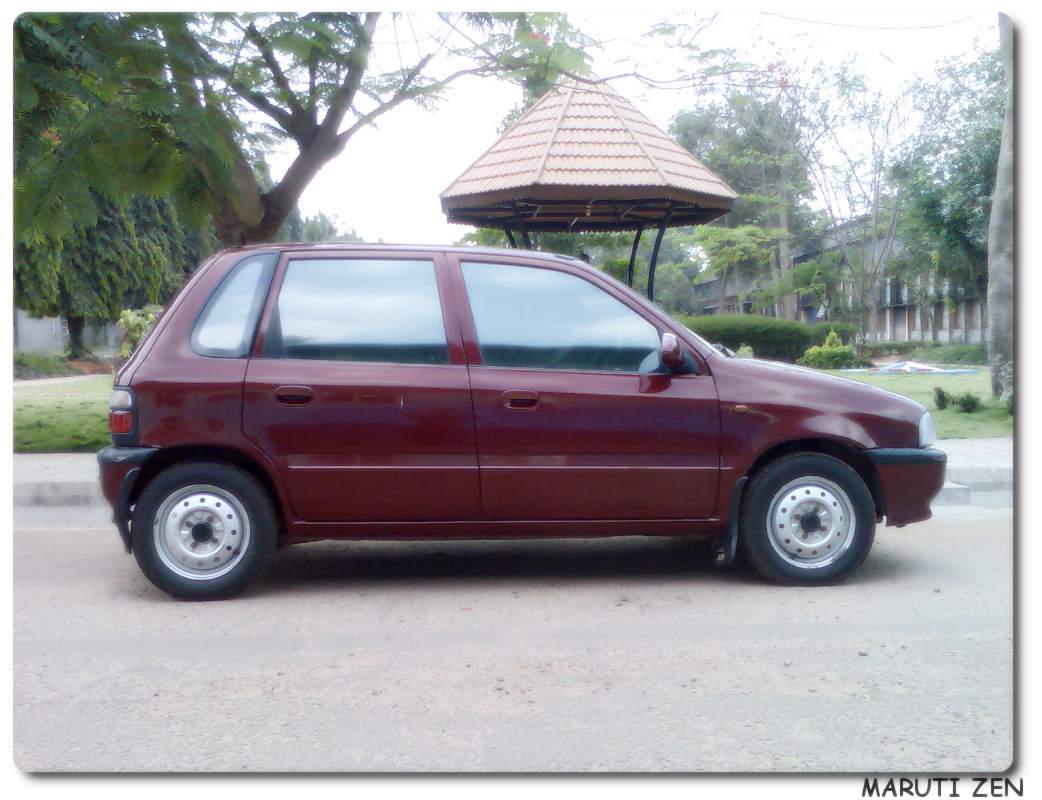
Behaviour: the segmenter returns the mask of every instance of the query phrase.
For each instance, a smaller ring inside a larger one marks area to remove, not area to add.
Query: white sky
[[[300,208],[305,216],[323,210],[368,241],[451,244],[471,228],[446,223],[437,196],[498,137],[497,129],[506,113],[520,100],[520,90],[511,84],[487,78],[464,78],[454,84],[434,112],[407,105],[391,111],[374,126],[357,133],[340,157],[326,165],[301,197]],[[706,48],[737,48],[741,57],[754,61],[779,46],[800,56],[837,64],[855,54],[876,88],[893,91],[916,75],[928,75],[937,61],[952,55],[967,54],[998,42],[995,12],[949,11],[868,11],[824,10],[761,12],[740,10],[721,12],[699,40]],[[637,63],[642,74],[669,79],[685,66],[685,55],[662,46],[662,39],[642,36],[656,21],[684,19],[682,14],[666,11],[578,11],[568,16],[581,30],[606,45],[592,52],[594,73],[603,76],[631,70]],[[673,114],[697,104],[693,91],[650,89],[633,79],[619,79],[612,85],[665,130]],[[271,157],[273,175],[281,176],[295,152],[290,145]],[[377,33],[377,42],[391,38],[390,15],[383,17],[384,30]],[[393,48],[384,46],[377,57],[398,59]]]

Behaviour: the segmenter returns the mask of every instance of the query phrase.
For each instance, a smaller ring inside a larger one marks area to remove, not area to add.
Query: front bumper
[[[874,465],[879,482],[887,525],[901,526],[928,519],[932,516],[930,503],[944,486],[946,467],[946,453],[932,448],[880,448],[865,450],[865,454]]]
[[[102,491],[113,510],[113,521],[116,525],[127,553],[131,553],[130,516],[130,498],[142,465],[156,452],[156,448],[142,447],[108,446],[97,453]]]

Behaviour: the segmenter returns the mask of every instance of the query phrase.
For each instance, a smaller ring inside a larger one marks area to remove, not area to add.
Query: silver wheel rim
[[[856,535],[856,519],[852,502],[846,492],[835,483],[819,476],[804,476],[789,482],[776,493],[769,507],[766,522],[768,538],[775,552],[787,563],[803,569],[818,569],[834,563],[849,549]]]
[[[161,504],[154,520],[153,533],[157,554],[166,567],[181,577],[193,580],[214,580],[232,571],[242,559],[249,545],[250,535],[249,518],[242,504],[234,495],[223,489],[212,485],[199,484],[182,488],[169,495]]]

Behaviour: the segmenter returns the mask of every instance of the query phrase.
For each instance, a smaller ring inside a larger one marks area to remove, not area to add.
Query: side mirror
[[[660,354],[662,363],[671,369],[679,368],[684,365],[684,356],[680,343],[675,334],[671,332],[666,332],[662,334]]]

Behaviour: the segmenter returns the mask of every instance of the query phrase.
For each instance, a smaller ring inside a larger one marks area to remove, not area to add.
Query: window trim
[[[465,365],[460,332],[449,325],[451,308],[446,283],[444,255],[441,251],[400,249],[391,250],[339,249],[295,249],[281,251],[258,326],[258,331],[249,357],[271,361],[291,361],[345,366],[356,365],[369,365],[385,367],[417,367],[442,368]],[[263,351],[290,264],[294,261],[415,261],[432,263],[448,358],[443,363],[328,359],[306,359],[266,356]]]
[[[249,254],[238,260],[229,268],[213,288],[197,313],[188,334],[189,349],[195,354],[207,358],[246,359],[250,358],[277,269],[278,259],[278,251],[272,250]],[[240,271],[250,263],[257,260],[262,260],[260,302],[256,308],[249,311],[253,316],[252,323],[247,319],[247,328],[252,327],[240,352],[235,354],[212,348],[203,347],[198,343],[197,334],[204,319],[222,291]]]
[[[558,369],[547,366],[538,367],[526,366],[502,366],[485,364],[480,350],[481,346],[464,275],[464,264],[473,264],[541,269],[562,273],[584,281],[614,300],[650,325],[656,332],[660,340],[664,332],[675,332],[644,313],[643,307],[634,303],[624,294],[612,291],[613,287],[606,281],[602,284],[591,276],[583,269],[567,264],[550,261],[536,262],[519,257],[492,255],[483,256],[477,253],[472,256],[468,254],[458,254],[455,265],[456,295],[464,336],[469,367],[481,367],[498,370],[586,375],[643,376],[667,374],[660,369],[650,372],[624,370]],[[676,378],[702,375],[703,370],[697,358],[693,356],[696,372],[684,373],[670,376]],[[692,348],[688,347],[686,351],[691,352]]]

